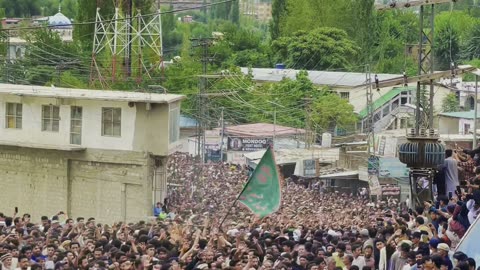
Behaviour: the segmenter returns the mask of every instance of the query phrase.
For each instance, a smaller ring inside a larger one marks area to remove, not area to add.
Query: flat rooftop
[[[187,98],[183,95],[134,92],[126,91],[104,90],[82,89],[69,88],[51,87],[28,85],[0,84],[0,95],[7,95],[26,96],[44,98],[55,98],[68,99],[89,100],[115,101],[128,102],[151,103],[161,104],[166,103],[172,103]]]

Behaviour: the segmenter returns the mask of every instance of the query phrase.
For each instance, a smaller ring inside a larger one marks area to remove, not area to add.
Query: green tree
[[[351,29],[350,33],[355,33],[354,39],[361,49],[358,55],[358,63],[371,63],[373,52],[372,48],[374,43],[374,40],[371,35],[375,29],[375,25],[374,0],[364,0],[362,1],[353,1],[352,5],[353,7],[354,17],[359,21],[356,25],[355,29]]]
[[[436,37],[435,55],[436,59],[436,63],[437,69],[444,70],[448,70],[450,67],[450,63],[454,62],[455,63],[459,60],[460,56],[460,46],[459,35],[453,27],[447,26],[447,27],[440,29]]]
[[[1,31],[2,27],[3,27],[1,23],[0,24],[0,56],[1,58],[6,57],[7,49],[6,43],[7,39],[7,32],[5,31]],[[0,20],[4,18],[5,16],[5,10],[2,8],[0,8]]]
[[[459,111],[459,101],[456,96],[455,93],[450,93],[443,99],[442,104],[442,108],[443,112],[454,112]]]
[[[352,57],[356,56],[359,49],[355,43],[349,39],[346,32],[340,29],[324,27],[313,30],[309,32],[302,31],[296,32],[293,36],[280,38],[272,43],[273,47],[273,51],[277,54],[278,60],[285,63],[291,68],[312,70],[317,69],[321,70],[335,68],[349,68],[352,64]]]
[[[469,37],[465,43],[462,50],[462,58],[469,60],[480,58],[480,23],[476,23],[474,28],[470,31],[469,36]]]
[[[312,116],[312,120],[318,127],[320,132],[325,131],[331,131],[336,128],[345,129],[349,128],[353,125],[358,121],[358,117],[355,115],[353,106],[346,100],[342,98],[338,95],[325,90],[323,90],[319,96],[313,101],[312,110],[314,112]]]
[[[235,1],[233,1],[230,12],[229,17],[230,19],[233,23],[238,25],[240,22],[240,15],[239,0]]]
[[[4,8],[6,12],[6,16],[9,17],[29,17],[33,15],[39,15],[41,14],[39,5],[38,4],[37,0],[14,0],[16,1],[8,0],[0,0],[0,8]]]
[[[272,5],[272,19],[270,25],[270,32],[272,40],[274,40],[280,37],[282,32],[282,25],[288,14],[287,9],[287,0],[273,0]]]
[[[93,37],[95,30],[95,23],[86,23],[87,22],[95,22],[96,18],[97,5],[97,1],[78,1],[78,7],[75,21],[80,25],[76,25],[74,29],[74,39],[78,42],[80,42],[84,50],[91,53],[93,44]],[[99,1],[100,14],[106,17],[105,19],[111,19],[107,16],[109,16],[114,13],[114,6],[112,1]],[[80,24],[85,22],[86,24]]]

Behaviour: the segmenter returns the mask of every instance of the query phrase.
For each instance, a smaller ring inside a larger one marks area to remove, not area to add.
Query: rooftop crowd
[[[40,223],[33,222],[30,214],[16,215],[0,214],[0,270],[41,270],[45,269],[64,270],[168,270],[223,269],[246,270],[256,269],[329,270],[392,270],[441,269],[476,270],[475,261],[466,254],[453,251],[465,232],[477,217],[480,207],[480,168],[475,156],[480,150],[447,152],[447,157],[436,178],[438,198],[414,209],[407,208],[407,204],[388,199],[373,203],[363,194],[329,193],[315,185],[302,185],[288,179],[283,181],[282,206],[277,212],[263,219],[256,218],[248,209],[236,204],[222,224],[223,219],[248,178],[249,170],[245,167],[221,163],[199,165],[189,155],[177,153],[171,157],[168,166],[169,189],[166,200],[155,205],[154,212],[156,219],[126,223],[99,224],[93,217],[70,217],[62,211],[52,217],[43,216]]]

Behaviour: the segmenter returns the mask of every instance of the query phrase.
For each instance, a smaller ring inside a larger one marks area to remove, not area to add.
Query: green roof
[[[412,91],[416,90],[416,87],[395,87],[384,95],[378,99],[373,102],[373,110],[374,112],[381,107],[387,103],[393,98],[399,94],[404,91]],[[367,107],[365,108],[359,112],[359,115],[362,119],[366,117],[368,113],[368,109]]]
[[[456,118],[470,119],[474,119],[475,114],[473,109],[470,111],[465,111],[453,112],[449,112],[438,114],[441,116]],[[480,118],[480,112],[477,112],[477,118]]]

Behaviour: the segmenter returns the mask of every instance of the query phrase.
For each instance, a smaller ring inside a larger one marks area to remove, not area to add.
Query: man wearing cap
[[[453,265],[449,257],[449,253],[450,249],[448,245],[444,243],[441,243],[437,245],[438,253],[442,258],[444,260],[444,264],[448,266],[448,270],[452,270],[453,269]]]
[[[4,270],[12,270],[12,255],[9,253],[7,253],[1,256],[0,257],[1,269]]]

